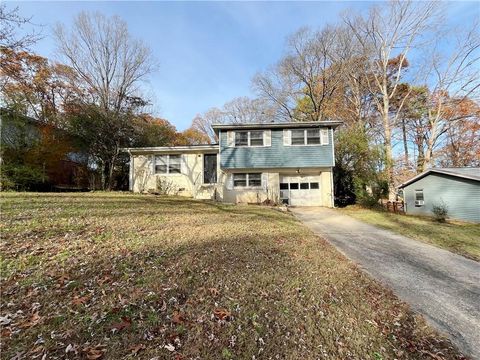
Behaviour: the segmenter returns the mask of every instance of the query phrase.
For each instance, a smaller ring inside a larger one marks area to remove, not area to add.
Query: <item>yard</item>
[[[368,277],[325,241],[315,236],[290,215],[259,206],[232,206],[177,198],[109,193],[77,194],[47,194],[3,193],[2,198],[2,220],[1,264],[2,288],[0,320],[3,358],[59,358],[114,359],[134,357],[149,359],[258,359],[262,358],[285,359],[349,358],[376,359],[453,359],[462,357],[446,340],[426,326],[422,318],[415,315],[390,292]]]
[[[362,208],[355,206],[339,209],[344,213],[367,223],[381,227],[411,238],[440,247],[474,260],[480,261],[480,224],[474,224],[461,222],[451,221],[444,223],[439,223],[430,218],[390,213],[385,211],[381,211]]]

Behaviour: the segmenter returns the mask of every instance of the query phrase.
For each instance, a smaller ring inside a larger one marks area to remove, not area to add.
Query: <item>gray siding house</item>
[[[403,189],[405,204],[405,209],[407,214],[432,216],[432,209],[435,204],[439,204],[443,202],[447,207],[448,211],[448,218],[471,222],[480,223],[480,168],[433,168],[419,175],[400,185],[399,189]]]

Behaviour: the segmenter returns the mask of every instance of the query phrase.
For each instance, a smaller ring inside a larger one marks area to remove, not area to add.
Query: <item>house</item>
[[[476,167],[464,168],[435,168],[428,170],[401,184],[399,188],[403,190],[403,195],[405,203],[405,210],[407,214],[420,215],[432,215],[432,210],[434,205],[444,203],[447,207],[449,218],[466,221],[480,223],[480,168]]]
[[[212,126],[218,138],[218,144],[168,147],[136,148],[125,149],[130,155],[130,190],[137,192],[154,192],[186,196],[198,199],[210,199],[231,203],[260,203],[267,201],[302,206],[322,206],[333,207],[333,190],[332,169],[334,165],[334,142],[333,131],[341,122],[324,121],[322,122],[301,122],[258,124],[217,124]]]

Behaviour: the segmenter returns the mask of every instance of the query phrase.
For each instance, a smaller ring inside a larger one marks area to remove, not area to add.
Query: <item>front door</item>
[[[203,183],[206,184],[215,184],[217,181],[217,154],[204,154],[203,157]]]

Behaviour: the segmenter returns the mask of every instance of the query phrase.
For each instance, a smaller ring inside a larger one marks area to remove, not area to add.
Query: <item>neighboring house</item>
[[[259,203],[267,201],[292,205],[333,207],[333,191],[332,170],[334,162],[333,130],[341,123],[330,121],[318,122],[254,124],[228,125],[220,124],[212,126],[219,139],[219,144],[188,146],[141,148],[124,149],[130,154],[130,190],[137,192],[155,192],[187,196],[199,199],[211,199],[231,203]]]
[[[399,189],[403,189],[406,214],[423,215],[432,215],[433,206],[437,204],[446,204],[448,211],[448,218],[480,223],[480,168],[474,168],[436,168],[428,170],[423,173],[400,185]]]

